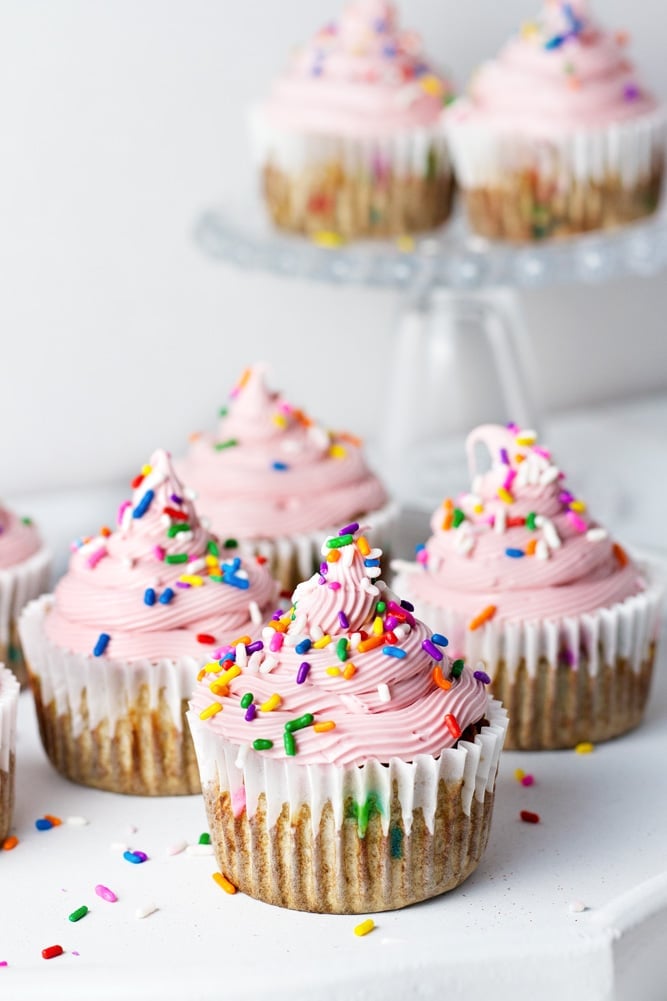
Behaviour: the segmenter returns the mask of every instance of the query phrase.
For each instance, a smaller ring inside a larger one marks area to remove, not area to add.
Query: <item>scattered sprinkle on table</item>
[[[214,872],[212,875],[213,880],[227,893],[231,895],[235,894],[237,891],[237,887],[232,883],[220,872]]]
[[[130,851],[128,850],[123,852],[123,858],[129,862],[133,864],[140,864],[146,861],[148,857],[145,853],[138,851]]]
[[[149,916],[154,913],[158,910],[157,905],[151,902],[144,905],[136,909],[135,914],[136,919],[143,919]]]
[[[594,752],[594,744],[590,742],[581,742],[576,745],[574,750],[578,754],[588,754]]]
[[[35,826],[38,831],[44,831],[52,829],[54,825],[51,821],[45,817],[41,817],[43,818],[38,818],[35,822]]]
[[[72,826],[84,826],[88,825],[89,821],[85,818],[81,816],[70,816],[66,818],[66,824]]]
[[[374,920],[369,918],[354,927],[354,934],[359,937],[367,936],[376,926]]]
[[[44,959],[51,959],[56,957],[62,955],[64,951],[61,945],[53,945],[42,950],[41,954]]]
[[[8,836],[2,843],[2,851],[10,851],[14,849],[19,843],[19,839],[15,836]]]
[[[191,844],[186,847],[186,854],[189,856],[211,856],[214,852],[212,844],[199,843],[197,844]]]
[[[167,855],[172,856],[178,855],[184,851],[188,846],[186,840],[182,840],[173,844],[167,848]]]
[[[532,824],[536,824],[540,822],[540,818],[538,814],[527,810],[522,810],[520,813],[520,818],[523,822]]]
[[[579,900],[574,900],[569,904],[569,909],[571,913],[581,913],[589,909],[586,904]]]
[[[69,914],[68,919],[71,922],[77,922],[87,915],[90,911],[86,905],[83,905]]]
[[[521,779],[522,786],[527,787],[534,785],[535,781],[533,774],[524,774]]]
[[[116,902],[118,899],[114,891],[102,884],[95,885],[95,892],[99,897],[108,902]]]

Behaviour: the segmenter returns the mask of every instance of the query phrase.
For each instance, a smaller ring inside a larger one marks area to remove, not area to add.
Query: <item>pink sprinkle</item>
[[[532,786],[534,783],[534,776],[531,774],[525,774],[521,780],[521,784],[526,787]]]
[[[551,460],[551,455],[550,451],[542,447],[534,446],[533,448],[533,452],[541,456],[547,460]]]
[[[6,961],[0,961],[0,967],[6,967],[8,966],[8,962]]]
[[[233,815],[236,819],[241,816],[245,810],[246,806],[246,794],[245,787],[243,785],[232,794],[232,807]]]
[[[278,652],[282,647],[284,640],[283,634],[275,631],[270,641],[269,647],[272,652]]]
[[[90,569],[94,569],[103,558],[108,555],[107,548],[103,546],[96,550],[91,554],[88,557],[86,561],[87,565]]]
[[[128,507],[131,507],[131,500],[127,500],[122,502],[118,509],[117,518],[117,523],[119,526],[122,522],[123,516]]]
[[[418,551],[416,555],[416,560],[418,563],[426,565],[428,561],[428,553],[425,548]]]
[[[508,471],[503,484],[505,490],[509,491],[514,480],[517,474],[516,470],[511,467]]]
[[[95,893],[100,897],[108,902],[116,902],[118,898],[116,894],[109,888],[102,884],[95,885]]]
[[[332,581],[328,584],[329,588],[335,591],[340,589],[341,585],[338,581]]]
[[[588,527],[584,519],[576,512],[570,510],[566,512],[566,516],[570,521],[576,531],[583,533],[587,531]]]
[[[225,645],[217,648],[212,651],[212,659],[220,660],[228,653],[233,652],[233,648],[229,645]]]
[[[165,552],[164,548],[160,546],[156,545],[153,549],[153,554],[157,560],[162,561],[164,560]]]

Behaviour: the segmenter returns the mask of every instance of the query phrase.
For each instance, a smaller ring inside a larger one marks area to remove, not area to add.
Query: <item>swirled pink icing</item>
[[[468,98],[456,103],[447,114],[452,122],[480,124],[500,130],[511,130],[547,137],[584,128],[602,127],[642,115],[656,108],[656,101],[642,86],[626,52],[627,38],[623,33],[612,33],[597,25],[583,0],[565,3],[552,1],[544,4],[540,16],[533,22],[524,25],[520,34],[509,41],[496,58],[482,65],[472,79]]]
[[[487,425],[472,431],[466,444],[473,475],[477,448],[485,445],[493,462],[489,471],[474,477],[472,492],[445,502],[431,517],[432,535],[417,556],[422,568],[409,576],[409,592],[413,598],[462,613],[472,620],[486,609],[492,609],[494,621],[552,620],[583,614],[618,603],[645,589],[638,569],[618,544],[589,516],[585,504],[567,489],[564,476],[547,450],[536,443],[534,433],[520,430],[514,425],[506,427]]]
[[[200,510],[210,519],[214,529],[240,539],[273,538],[327,528],[342,517],[349,518],[380,508],[387,500],[386,492],[376,476],[369,471],[358,440],[344,433],[329,432],[266,387],[262,366],[256,366],[247,370],[231,394],[229,405],[220,421],[217,435],[203,434],[193,439],[188,456],[177,467],[187,485],[196,491]]]
[[[292,607],[269,623],[249,652],[245,647],[218,664],[198,683],[190,706],[216,734],[237,745],[253,746],[256,739],[271,741],[273,746],[253,749],[260,754],[282,758],[288,753],[284,736],[287,723],[299,719],[304,725],[293,732],[297,763],[326,763],[360,765],[372,757],[385,763],[395,756],[410,762],[418,754],[436,755],[457,742],[458,732],[483,718],[488,704],[483,672],[475,675],[460,662],[452,663],[444,652],[445,637],[433,636],[425,625],[412,616],[410,603],[400,602],[379,578],[381,549],[370,549],[354,523],[324,543],[321,570],[295,589]],[[318,724],[335,723],[335,727],[321,730]],[[220,675],[232,667],[231,678]]]
[[[0,505],[0,570],[7,569],[27,560],[42,548],[42,542],[35,526],[30,520],[17,517],[12,511]]]
[[[275,601],[277,588],[265,567],[254,561],[242,561],[219,541],[202,522],[174,471],[168,453],[158,449],[133,483],[133,497],[119,507],[117,530],[104,529],[100,535],[76,543],[68,571],[56,587],[54,604],[46,619],[46,633],[54,644],[81,653],[92,653],[102,632],[111,638],[103,654],[108,658],[127,660],[190,657],[205,659],[211,650],[252,629],[251,601],[264,613]]]
[[[360,136],[392,134],[396,131],[434,125],[439,119],[444,102],[450,95],[451,87],[424,57],[419,37],[413,32],[400,30],[394,6],[381,0],[356,0],[344,8],[339,20],[329,24],[317,33],[311,41],[296,52],[287,70],[275,83],[265,109],[268,120],[290,129],[325,134]]]

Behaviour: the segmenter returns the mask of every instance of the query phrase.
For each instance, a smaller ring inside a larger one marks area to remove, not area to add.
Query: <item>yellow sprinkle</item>
[[[226,684],[222,684],[219,680],[214,680],[209,686],[210,691],[215,695],[220,696],[225,696],[229,694],[229,689]]]
[[[382,635],[384,631],[384,626],[382,618],[377,615],[373,622],[372,626],[372,630],[374,635]]]
[[[350,680],[356,673],[356,666],[351,662],[346,665],[343,671],[343,676],[346,680]]]
[[[214,661],[207,663],[204,667],[204,671],[208,673],[219,673],[221,669],[219,662]]]
[[[205,562],[208,568],[217,568],[218,564],[217,558],[211,554],[210,554],[205,557]]]
[[[515,443],[520,446],[531,446],[535,444],[537,437],[534,432],[525,432],[515,437]]]
[[[242,673],[241,668],[235,664],[221,674],[218,680],[221,684],[226,685]]]
[[[525,775],[526,774],[523,769],[517,768],[514,772],[514,776],[517,781],[521,782]]]
[[[275,692],[263,703],[259,707],[261,712],[271,712],[280,706],[282,702],[281,696]]]
[[[344,244],[344,240],[342,236],[334,231],[322,230],[316,232],[312,235],[312,239],[315,244],[321,247],[332,248],[338,247]]]
[[[442,81],[437,77],[433,75],[425,75],[418,81],[425,92],[431,96],[438,97],[443,93],[444,89]]]
[[[367,540],[364,536],[360,536],[357,540],[357,547],[361,555],[365,557],[368,556],[371,550],[369,544]]]
[[[144,477],[149,475],[152,471],[152,466],[148,464],[143,466],[142,465],[141,472]]]
[[[337,666],[331,666],[326,669],[327,674],[333,677],[340,676],[341,672]]]
[[[323,649],[331,643],[331,635],[326,634],[312,644],[314,649]]]
[[[594,744],[590,742],[581,742],[576,745],[574,749],[576,753],[581,754],[588,754],[594,752]]]
[[[340,459],[345,458],[347,454],[347,450],[343,446],[336,444],[330,446],[329,451],[330,457]]]
[[[539,31],[537,24],[534,22],[525,22],[521,27],[521,34],[524,39],[530,39],[537,36]]]
[[[586,503],[580,500],[573,500],[569,505],[570,510],[580,513],[585,512],[587,508]]]
[[[285,429],[287,426],[287,421],[285,416],[281,414],[275,414],[271,416],[273,421],[280,429]]]
[[[196,587],[203,585],[204,581],[202,577],[198,575],[184,575],[179,578],[182,583],[189,584]]]
[[[205,720],[215,715],[223,709],[222,705],[216,702],[211,704],[200,712],[200,719]]]
[[[501,486],[497,491],[499,498],[508,504],[512,504],[514,500],[512,495],[506,488]]]
[[[224,875],[219,872],[214,872],[212,875],[213,880],[227,893],[231,895],[236,894],[237,889]]]
[[[333,721],[322,721],[314,724],[313,729],[316,732],[326,732],[336,728],[336,723]]]
[[[241,644],[245,645],[249,645],[252,641],[251,637],[247,635],[243,635],[233,641],[230,645],[234,648]]]
[[[354,929],[354,934],[357,936],[362,937],[366,935],[372,931],[375,927],[375,922],[369,918],[357,925]]]
[[[414,251],[416,243],[413,237],[409,235],[403,235],[396,238],[396,245],[399,250],[406,253]]]
[[[473,508],[473,512],[476,514],[482,514],[484,511],[484,506],[481,504],[476,504]]]

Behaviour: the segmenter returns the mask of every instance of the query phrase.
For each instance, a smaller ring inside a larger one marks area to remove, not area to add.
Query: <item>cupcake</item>
[[[379,0],[357,0],[345,7],[338,21],[328,24],[294,55],[285,73],[275,82],[269,97],[251,116],[252,140],[262,177],[264,197],[273,222],[283,229],[323,238],[385,237],[430,230],[448,218],[453,192],[452,174],[441,123],[443,106],[451,96],[450,85],[425,57],[417,34],[400,29],[393,5]]]
[[[456,102],[445,118],[457,179],[464,193],[468,216],[473,230],[485,237],[527,241],[619,226],[648,216],[657,208],[662,182],[664,154],[664,112],[644,87],[627,54],[627,36],[598,27],[583,0],[568,3],[546,2],[540,16],[507,44],[497,58],[481,66],[472,81],[468,97]]]
[[[104,527],[97,537],[77,541],[68,570],[54,592],[28,605],[21,616],[20,626],[43,745],[54,767],[71,780],[102,789],[144,795],[166,795],[198,792],[199,780],[191,742],[183,714],[200,668],[213,656],[223,656],[229,642],[248,641],[253,619],[258,620],[275,604],[277,588],[266,567],[254,560],[245,561],[208,531],[174,473],[168,453],[158,450],[132,483],[133,497],[119,507],[116,531]]]
[[[290,608],[267,623],[250,657],[243,647],[197,684],[188,715],[197,753],[211,836],[222,875],[236,887],[265,902],[296,909],[332,913],[352,913],[395,909],[442,893],[460,884],[478,865],[489,836],[496,772],[506,727],[506,713],[485,691],[486,676],[446,657],[447,638],[434,634],[413,616],[410,603],[399,601],[379,578],[381,550],[372,547],[354,522],[324,542],[320,571],[296,588]]]
[[[567,488],[564,477],[548,450],[538,445],[534,433],[511,426],[482,426],[471,433],[467,445],[473,480],[472,493],[446,500],[431,518],[432,535],[425,546],[418,547],[417,564],[399,564],[396,584],[411,598],[418,612],[433,628],[447,631],[454,653],[480,665],[491,677],[493,694],[505,703],[511,720],[507,746],[522,749],[570,748],[581,742],[598,742],[621,734],[639,724],[648,697],[658,634],[663,577],[655,560],[633,559],[587,512],[586,504]],[[492,467],[480,476],[475,473],[476,451],[481,447],[489,451]]]
[[[0,847],[10,831],[14,802],[14,789],[16,718],[20,686],[16,677],[4,665],[0,664]]]
[[[347,433],[326,430],[265,386],[262,366],[247,369],[231,393],[228,406],[222,409],[217,434],[193,435],[188,456],[177,466],[184,482],[196,492],[200,511],[210,519],[214,532],[229,533],[247,556],[258,554],[268,558],[272,572],[288,592],[317,568],[322,535],[334,526],[337,518],[369,520],[374,525],[372,543],[386,547],[397,515],[397,506],[388,501],[385,489],[365,463],[359,439]]]
[[[50,584],[51,558],[49,551],[44,547],[34,523],[28,518],[20,518],[0,504],[0,661],[9,664],[21,682],[25,682],[26,677],[22,653],[18,635],[17,622],[21,610],[26,603],[49,589]]]

